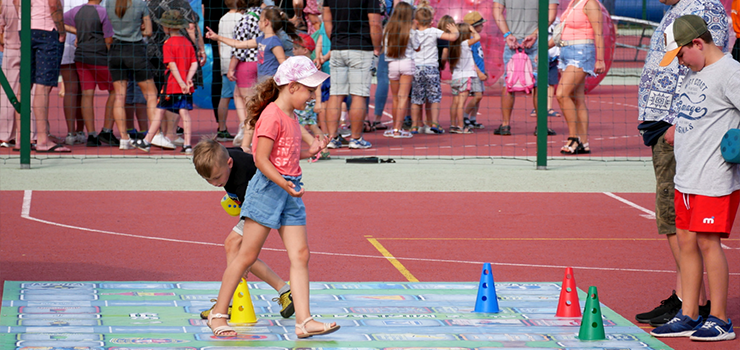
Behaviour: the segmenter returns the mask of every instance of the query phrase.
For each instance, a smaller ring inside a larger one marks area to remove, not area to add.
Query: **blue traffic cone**
[[[493,278],[491,270],[491,263],[485,263],[482,272],[480,280],[476,302],[474,312],[497,313],[500,311],[499,307]]]

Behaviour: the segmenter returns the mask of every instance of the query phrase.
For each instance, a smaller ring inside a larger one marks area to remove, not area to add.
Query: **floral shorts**
[[[294,110],[295,114],[298,118],[300,125],[313,125],[317,123],[317,115],[314,110],[315,104],[317,102],[313,99],[308,101],[305,108],[302,110]]]
[[[414,76],[412,85],[411,100],[412,104],[420,105],[426,102],[433,103],[437,103],[441,102],[442,95],[441,90],[441,81],[438,67],[430,66],[417,66]]]
[[[454,79],[450,82],[451,89],[452,96],[456,96],[464,92],[468,92],[471,90],[472,80],[470,77],[464,77],[466,78]]]

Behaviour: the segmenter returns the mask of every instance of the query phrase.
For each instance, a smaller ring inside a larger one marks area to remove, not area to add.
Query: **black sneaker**
[[[675,291],[673,291],[672,295],[668,298],[662,301],[659,306],[648,312],[637,314],[635,318],[638,322],[643,323],[650,323],[651,320],[658,317],[670,312],[675,309],[673,313],[675,315],[681,307],[682,303],[675,293]]]
[[[505,126],[501,125],[496,129],[494,130],[494,134],[497,135],[502,135],[506,136],[511,135],[511,130],[510,126]]]
[[[217,141],[222,141],[220,142],[228,141],[232,141],[234,138],[234,136],[229,133],[228,130],[221,130],[223,131],[218,131],[216,137]]]
[[[547,128],[547,135],[550,136],[557,135],[557,133],[553,130],[551,128]],[[537,127],[535,127],[534,134],[534,136],[537,136],[538,132],[537,131]]]
[[[472,128],[477,129],[483,129],[484,127],[484,125],[479,123],[476,123],[478,122],[474,120],[470,120],[468,125]]]
[[[137,140],[132,140],[133,143],[136,148],[143,151],[149,153],[152,145],[152,144],[143,139],[139,139]]]
[[[99,141],[103,142],[111,146],[118,146],[120,145],[120,141],[115,136],[112,132],[100,132],[98,136]]]
[[[86,146],[87,147],[96,147],[101,146],[101,144],[99,138],[91,135],[88,135]]]
[[[405,128],[409,128],[413,125],[412,120],[410,116],[406,116],[404,119],[403,123],[403,127]]]
[[[176,134],[181,136],[182,134],[183,136],[184,131],[185,130],[181,127],[179,125],[176,129]]]
[[[674,309],[664,314],[654,318],[650,320],[649,324],[654,327],[659,327],[667,323],[674,318],[680,308],[680,304],[678,309]],[[705,320],[710,314],[711,308],[711,304],[709,299],[706,304],[707,305],[699,306],[699,313]]]
[[[341,143],[342,147],[348,147],[350,141],[346,139],[340,135],[338,135],[337,138],[337,140]]]

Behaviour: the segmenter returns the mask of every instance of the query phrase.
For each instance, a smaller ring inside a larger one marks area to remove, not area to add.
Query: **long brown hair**
[[[288,34],[293,41],[300,41],[300,37],[297,32],[297,29],[294,24],[290,21],[285,13],[280,9],[274,6],[268,6],[263,9],[261,14],[262,18],[269,20],[272,28],[275,33],[282,29]]]
[[[449,58],[450,70],[454,71],[461,57],[461,43],[466,40],[470,39],[471,35],[470,29],[470,25],[466,23],[462,22],[457,24],[458,30],[460,34],[457,40],[450,43]]]
[[[275,101],[279,95],[280,89],[276,82],[271,78],[269,78],[264,81],[254,86],[254,96],[246,102],[246,107],[247,117],[244,124],[250,126],[253,130],[261,114],[267,106],[270,103]]]
[[[386,45],[386,57],[391,58],[403,58],[407,47],[413,22],[413,16],[414,12],[412,6],[404,2],[400,2],[393,10],[391,17],[388,22],[384,31],[384,45]]]
[[[124,16],[127,10],[131,5],[131,0],[114,0],[116,1],[115,6],[115,12],[118,17],[122,19]]]

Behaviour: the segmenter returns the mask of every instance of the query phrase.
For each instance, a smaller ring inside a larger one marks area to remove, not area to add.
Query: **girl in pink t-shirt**
[[[301,150],[302,133],[307,131],[300,126],[294,115],[294,109],[303,109],[328,75],[318,70],[310,59],[304,56],[295,56],[287,59],[279,66],[273,78],[264,81],[255,87],[255,95],[247,104],[247,122],[254,130],[252,147],[257,171],[250,181],[240,215],[244,218],[244,233],[239,253],[226,268],[216,304],[208,318],[208,325],[216,336],[235,336],[237,332],[226,323],[229,302],[243,274],[256,260],[271,229],[278,230],[286,248],[291,263],[290,272],[290,282],[296,318],[296,335],[300,338],[331,333],[339,329],[337,323],[325,323],[314,321],[310,315],[308,267],[309,252],[307,243],[305,207],[301,198],[305,192],[301,187],[301,170],[298,160],[311,157],[327,146],[328,138],[318,134],[308,150]]]

